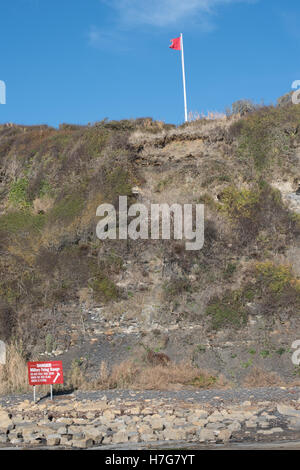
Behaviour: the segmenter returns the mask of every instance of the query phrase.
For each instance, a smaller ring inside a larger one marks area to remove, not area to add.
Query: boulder
[[[60,444],[61,440],[61,436],[58,434],[49,434],[47,437],[47,445],[50,446],[55,446]]]
[[[0,410],[0,431],[4,431],[5,432],[14,428],[14,424],[9,414],[5,410],[1,409]]]

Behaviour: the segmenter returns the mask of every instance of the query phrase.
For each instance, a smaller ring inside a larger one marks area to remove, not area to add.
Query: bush
[[[233,186],[228,186],[230,187],[225,188],[221,196],[222,206],[220,206],[220,210],[226,213],[232,220],[237,221],[244,219],[253,219],[257,212],[257,208],[260,198],[260,196],[256,188],[252,190],[244,189],[240,189],[240,190]]]
[[[26,209],[30,207],[31,205],[30,201],[28,199],[28,192],[29,182],[27,178],[21,178],[17,180],[11,185],[11,186],[9,194],[9,202],[16,207],[20,209]]]
[[[284,314],[295,315],[300,313],[300,280],[296,279],[293,274],[290,267],[285,265],[277,265],[269,261],[261,263],[256,263],[254,267],[255,284],[261,303],[261,309],[265,315]]]
[[[93,290],[93,295],[95,300],[109,302],[107,301],[116,300],[119,296],[119,291],[117,287],[112,280],[100,274],[96,278],[90,281],[89,285]]]
[[[9,341],[12,336],[13,336],[16,323],[15,313],[11,306],[5,301],[4,301],[0,299],[0,339],[6,342]]]
[[[166,390],[171,388],[175,384],[189,385],[198,388],[207,388],[220,385],[217,377],[207,371],[202,370],[186,362],[175,363],[171,362],[167,365],[142,365],[132,360],[128,360],[114,366],[110,374],[104,363],[101,366],[101,370],[97,381],[96,388],[100,388],[104,389],[111,388],[127,388],[143,390]]]
[[[227,291],[222,298],[215,297],[210,301],[205,313],[211,317],[211,325],[212,329],[217,330],[223,328],[229,327],[233,327],[238,328],[245,324],[247,319],[247,315],[243,300],[243,296],[241,291]]]
[[[92,158],[96,158],[100,156],[108,140],[109,132],[105,129],[97,126],[87,130],[85,137],[85,145],[88,153]]]
[[[236,243],[240,245],[245,245],[252,241],[259,242],[259,233],[264,232],[269,245],[265,247],[273,251],[277,249],[277,244],[281,246],[283,237],[288,241],[299,234],[299,223],[296,217],[291,216],[289,210],[285,207],[279,190],[273,188],[262,179],[259,182],[252,185],[249,189],[243,188],[239,189],[234,186],[230,186],[224,189],[221,195],[221,202],[218,207],[219,211],[227,216],[231,222],[236,233]]]
[[[242,160],[249,160],[253,162],[256,169],[260,172],[269,168],[272,163],[276,162],[281,165],[284,163],[284,158],[290,155],[294,140],[298,138],[298,134],[300,119],[300,106],[284,106],[282,107],[264,107],[248,115],[242,119],[232,124],[229,132],[232,136],[237,138],[237,157]]]
[[[164,283],[163,288],[165,297],[167,300],[171,300],[181,294],[191,292],[191,284],[188,278],[177,278],[176,279],[172,279],[171,281]]]
[[[238,100],[232,104],[232,113],[235,114],[239,114],[242,116],[246,114],[254,111],[257,109],[257,105],[256,105],[250,100]]]
[[[85,201],[82,195],[77,193],[73,193],[64,197],[59,201],[57,203],[49,213],[49,221],[59,221],[68,223],[74,220],[78,216],[79,216],[83,209]]]
[[[128,170],[121,167],[117,167],[104,172],[104,196],[107,201],[115,204],[118,200],[119,196],[131,196],[133,183],[132,178]]]
[[[6,364],[2,367],[0,367],[0,394],[7,394],[24,392],[28,392],[31,388],[28,383],[28,377],[26,360],[24,351],[22,343],[12,343],[7,347],[6,354]]]
[[[273,293],[282,293],[284,289],[288,288],[292,285],[293,277],[290,266],[284,265],[276,265],[270,261],[265,262],[255,263],[255,268],[257,276],[257,282],[261,287],[268,290]],[[299,295],[300,293],[300,283],[299,285]]]
[[[0,233],[12,234],[27,235],[34,233],[38,233],[43,227],[45,223],[45,218],[43,214],[37,214],[39,215],[32,214],[28,209],[23,211],[8,212],[0,217]]]

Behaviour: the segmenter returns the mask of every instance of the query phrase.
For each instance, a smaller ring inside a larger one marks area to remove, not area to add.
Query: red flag
[[[181,50],[181,37],[176,38],[172,39],[171,40],[171,45],[168,47],[175,50]]]

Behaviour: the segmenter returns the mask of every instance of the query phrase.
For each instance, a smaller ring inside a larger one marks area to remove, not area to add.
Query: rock
[[[127,410],[127,414],[128,413],[132,415],[139,415],[141,410],[140,407],[132,407],[134,408],[129,408],[131,409]]]
[[[173,427],[175,418],[175,416],[165,416],[164,421],[164,425],[166,428],[169,427]]]
[[[218,440],[224,442],[228,442],[230,439],[232,435],[232,431],[231,430],[227,428],[220,431],[218,435]]]
[[[127,432],[123,431],[120,431],[118,432],[112,436],[112,443],[123,443],[128,442],[129,438],[129,436]]]
[[[21,433],[24,439],[29,437],[36,433],[40,430],[41,433],[42,431],[36,424],[32,423],[24,423],[24,424],[20,426],[16,426],[15,430]]]
[[[165,429],[162,434],[163,434],[164,438],[169,441],[170,440],[184,440],[186,439],[187,431],[181,428],[177,428],[179,429]]]
[[[205,429],[201,429],[199,433],[199,442],[214,441],[216,441],[216,439],[214,431],[212,429],[208,429],[204,428]]]
[[[192,414],[193,413],[196,417],[200,419],[204,419],[208,417],[208,412],[204,411],[206,410],[200,409],[195,409],[197,410],[193,410]]]
[[[15,438],[11,440],[10,439],[10,444],[18,446],[19,445],[23,443],[24,442],[22,438]]]
[[[73,419],[74,423],[74,424],[79,425],[84,425],[89,423],[89,420],[82,418],[75,418]]]
[[[153,434],[153,431],[150,425],[142,423],[141,424],[137,423],[137,427],[140,434],[144,433],[145,434]]]
[[[72,435],[72,439],[75,441],[80,440],[80,441],[84,439],[84,433],[82,432],[76,432],[78,433],[73,433]]]
[[[5,410],[1,409],[0,410],[0,430],[6,431],[5,432],[14,428],[14,424],[8,413]]]
[[[288,422],[289,422],[289,429],[296,430],[300,430],[300,418],[299,418],[294,417],[290,418]]]
[[[17,438],[21,438],[22,437],[22,433],[16,430],[10,430],[8,434],[8,437],[10,441],[13,439]]]
[[[186,424],[187,422],[185,418],[175,418],[174,422],[173,420],[173,425],[176,426],[182,426]]]
[[[273,428],[269,430],[262,430],[256,431],[260,434],[267,435],[271,435],[276,433],[280,433],[284,431],[282,429],[277,427],[278,428]]]
[[[268,428],[270,425],[268,421],[259,421],[259,426],[262,428]]]
[[[145,442],[154,441],[158,440],[158,436],[152,433],[153,434],[149,433],[151,434],[141,434],[140,437],[141,442]]]
[[[196,426],[191,424],[189,425],[184,426],[184,431],[186,432],[186,436],[189,437],[193,436],[197,433],[198,429],[198,426]]]
[[[109,410],[106,410],[103,412],[102,419],[105,422],[112,422],[115,418],[116,414]]]
[[[221,429],[227,426],[223,423],[225,422],[210,422],[212,423],[208,423],[206,426],[207,429],[217,429],[215,430]]]
[[[86,426],[84,430],[84,432],[85,438],[90,439],[92,439],[95,444],[99,444],[102,442],[103,438],[103,432],[98,428],[90,426]]]
[[[0,341],[0,365],[5,365],[6,361],[6,345],[1,339]]]
[[[141,441],[141,440],[140,436],[138,432],[130,432],[128,433],[129,441],[132,442],[137,443]]]
[[[60,435],[62,434],[66,434],[68,433],[67,431],[67,427],[65,426],[61,426],[57,428],[56,429],[56,433]]]
[[[102,441],[102,445],[107,445],[112,443],[112,436],[105,436]]]
[[[296,410],[293,408],[284,404],[278,404],[277,407],[278,412],[283,415],[287,416],[298,417],[300,418],[300,410]]]
[[[155,419],[151,421],[151,426],[154,431],[162,431],[164,428],[165,427],[162,419]]]
[[[234,422],[228,425],[227,429],[233,432],[236,431],[240,431],[241,429],[241,425],[238,421],[234,421]]]
[[[58,434],[51,434],[47,436],[47,445],[51,446],[55,446],[60,444],[61,440],[61,436]]]
[[[39,437],[37,438],[33,436],[32,437],[25,441],[25,438],[24,441],[25,442],[33,446],[44,445],[46,444],[46,439],[40,438]]]
[[[74,422],[75,421],[71,418],[61,417],[56,420],[57,423],[61,423],[67,425],[72,425]]]
[[[3,444],[8,442],[8,438],[6,434],[2,433],[0,435],[0,444]]]
[[[93,443],[92,439],[80,439],[82,440],[77,440],[73,442],[73,447],[84,449],[92,446],[93,444]]]
[[[214,412],[208,417],[208,421],[212,423],[219,422],[219,421],[223,421],[224,417],[220,412],[214,411],[216,412]]]
[[[84,433],[86,426],[74,425],[70,425],[67,430],[67,434],[71,434],[71,435],[80,433]]]
[[[234,420],[242,422],[249,419],[254,418],[254,413],[246,411],[243,412],[239,411],[235,411],[234,409],[231,413],[229,409],[229,413],[228,417]]]
[[[32,405],[32,404],[29,400],[25,400],[19,404],[17,408],[17,409],[21,411],[29,409]]]
[[[249,420],[245,422],[246,429],[247,428],[256,428],[257,426],[257,422],[253,420]]]
[[[73,442],[70,435],[65,435],[61,436],[61,439],[60,444],[63,446],[73,446]]]

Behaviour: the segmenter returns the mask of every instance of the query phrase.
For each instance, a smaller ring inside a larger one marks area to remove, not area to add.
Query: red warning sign
[[[29,384],[32,385],[57,384],[63,384],[63,370],[61,361],[49,361],[47,362],[28,362],[28,370]]]

